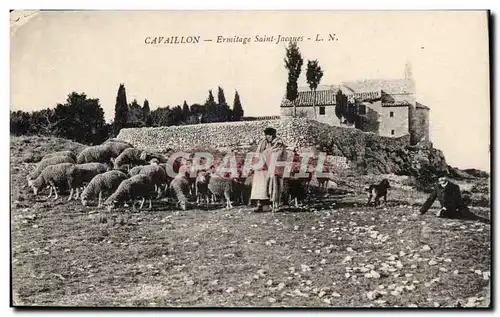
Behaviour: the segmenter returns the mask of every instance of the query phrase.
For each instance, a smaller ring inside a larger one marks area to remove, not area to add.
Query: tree
[[[228,105],[225,96],[224,91],[219,85],[218,90],[218,100],[216,114],[218,123],[219,122],[224,122],[229,121],[229,120],[231,116],[231,110]]]
[[[317,60],[308,60],[306,75],[307,83],[308,83],[310,88],[313,93],[313,109],[316,120],[317,119],[316,104],[316,90],[323,76],[323,72],[320,66],[319,65]]]
[[[144,124],[146,127],[151,126],[152,122],[150,114],[151,112],[149,104],[149,100],[145,99],[143,104],[142,111],[143,116]]]
[[[209,90],[209,95],[205,103],[205,107],[206,113],[205,111],[206,118],[206,122],[215,122],[216,116],[217,105],[214,99],[212,92],[212,90]]]
[[[125,128],[127,124],[128,112],[128,105],[126,96],[126,92],[124,84],[120,84],[117,94],[115,106],[115,114],[113,126],[113,130],[115,137],[119,132],[124,126]]]
[[[182,111],[182,120],[186,123],[188,123],[190,119],[191,115],[191,111],[190,108],[185,100],[183,104]]]
[[[286,88],[286,99],[291,100],[289,101],[294,102],[297,97],[298,95],[298,89],[297,82],[300,76],[301,68],[303,64],[303,60],[296,42],[290,42],[286,50],[286,56],[284,60],[285,64],[285,67],[288,71],[288,80]],[[296,116],[296,107],[295,102],[293,104],[294,112],[294,116]]]
[[[144,126],[144,121],[143,110],[141,106],[138,103],[136,99],[134,99],[130,105],[128,107],[127,126],[125,127],[139,127]]]
[[[104,119],[104,112],[99,102],[99,99],[87,98],[86,93],[79,93],[73,92],[67,96],[66,104],[58,104],[53,112],[53,117],[55,122],[59,122],[56,126],[52,128],[56,135],[60,137],[70,139],[81,143],[90,144],[101,144],[108,136],[108,127]]]
[[[241,121],[244,115],[244,112],[241,104],[240,97],[238,91],[235,92],[232,113],[232,121]]]
[[[344,117],[347,123],[351,125],[355,123],[356,123],[358,116],[358,111],[356,103],[348,103],[347,109],[344,115]]]
[[[169,118],[170,109],[167,105],[167,107],[159,107],[153,111],[151,111],[150,116],[151,126],[159,127],[160,126],[169,126],[172,124],[170,123]]]
[[[182,109],[180,105],[175,106],[177,107],[172,108],[172,109],[169,113],[170,121],[172,125],[178,125],[183,123],[183,114]]]
[[[348,104],[348,100],[346,95],[343,94],[341,89],[340,88],[336,95],[336,100],[335,113],[336,115],[339,119],[342,124],[342,119],[344,118],[347,111]]]
[[[194,104],[190,106],[191,114],[191,115],[193,118],[194,123],[201,123],[206,122],[206,107],[202,105],[198,104]]]
[[[12,110],[10,113],[10,133],[14,135],[24,135],[29,134],[29,130],[30,126],[32,126],[30,113],[18,110],[20,111],[18,111],[13,112]]]

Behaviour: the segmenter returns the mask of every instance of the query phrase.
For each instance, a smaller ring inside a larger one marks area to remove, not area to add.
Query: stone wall
[[[409,146],[409,135],[399,138],[382,137],[373,133],[365,133],[358,130],[336,127],[305,118],[295,118],[287,117],[277,120],[270,120],[243,122],[232,122],[152,128],[142,128],[122,129],[117,138],[131,143],[136,147],[159,153],[168,153],[174,151],[208,151],[212,153],[243,152],[254,150],[258,142],[264,137],[263,130],[267,127],[273,127],[291,151],[295,146],[304,151],[310,151],[316,149],[325,152],[330,157],[346,157],[346,166],[352,167],[363,173],[393,173],[403,175],[413,175],[425,166],[430,166],[434,171],[447,170],[447,165],[442,152],[431,147],[427,148],[413,148]]]
[[[164,153],[172,151],[205,150],[216,149],[223,150],[244,147],[255,147],[264,136],[263,131],[266,127],[276,128],[278,136],[282,138],[290,149],[296,146],[302,148],[326,144],[325,140],[317,139],[316,134],[321,130],[327,131],[330,126],[308,119],[291,117],[274,120],[244,121],[236,122],[212,123],[193,125],[147,128],[138,128],[122,129],[117,137],[131,143],[137,147],[160,153]]]
[[[328,124],[334,126],[341,126],[341,122],[335,113],[335,105],[328,105],[324,106],[316,106],[317,121]],[[315,115],[314,110],[312,106],[306,107],[302,106],[296,108],[297,113],[297,117],[302,118],[307,118],[314,119]],[[281,116],[286,117],[292,117],[294,111],[293,107],[281,107],[280,112]],[[325,113],[320,115],[320,108],[324,107]]]
[[[396,107],[382,107],[380,113],[380,118],[379,135],[383,136],[392,137],[400,137],[409,134],[409,113],[408,106],[398,106]],[[394,116],[390,117],[391,112]]]

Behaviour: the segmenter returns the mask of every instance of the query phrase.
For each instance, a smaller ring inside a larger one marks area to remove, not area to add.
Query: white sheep
[[[146,162],[148,157],[148,153],[145,151],[134,148],[126,148],[116,159],[112,159],[114,166],[115,169],[120,169],[121,166],[126,165],[144,165]]]
[[[105,144],[101,144],[103,145],[90,146],[82,150],[77,157],[77,163],[79,164],[95,162],[109,164],[111,163],[111,158],[116,157],[113,151]]]
[[[91,199],[97,195],[98,197],[98,207],[102,206],[101,205],[102,197],[102,192],[110,194],[114,192],[122,182],[128,178],[126,174],[120,171],[112,170],[95,176],[86,187],[82,193],[80,198],[83,206],[86,206],[89,199]]]
[[[186,210],[187,201],[187,197],[189,194],[190,188],[189,181],[185,174],[178,174],[178,175],[174,177],[170,184],[170,188],[173,192],[177,199],[177,205],[181,205],[180,206],[182,210]]]
[[[143,168],[145,166],[136,166],[132,168],[128,171],[128,175],[131,177],[139,174]]]
[[[61,163],[59,164],[51,165],[46,167],[36,179],[32,180],[30,186],[32,187],[35,197],[41,188],[45,186],[50,186],[50,191],[47,199],[52,196],[52,192],[54,189],[55,195],[54,201],[58,198],[57,188],[59,187],[66,186],[71,189],[71,195],[74,188],[78,186],[77,182],[75,182],[74,175],[74,163]]]
[[[231,197],[233,190],[233,178],[224,178],[214,172],[210,177],[208,185],[208,189],[209,189],[213,196],[217,197],[224,196],[226,203],[226,209],[230,209],[233,207],[231,201]],[[212,200],[215,201],[215,199]]]
[[[74,200],[78,199],[79,189],[82,188],[90,182],[94,177],[100,174],[104,173],[110,169],[107,165],[100,163],[86,163],[84,164],[77,164],[72,168],[74,169],[73,173],[74,185],[78,186]],[[70,200],[72,196],[71,192],[68,200]]]
[[[104,203],[110,212],[118,203],[125,203],[130,200],[138,198],[142,198],[142,201],[140,205],[140,209],[142,209],[145,199],[148,198],[149,200],[149,209],[153,208],[151,200],[155,193],[154,185],[149,177],[145,175],[137,175],[132,177],[121,182],[116,191],[109,197],[108,197]],[[135,201],[133,206],[135,209]]]
[[[149,164],[151,165],[146,165],[141,168],[139,172],[139,175],[145,175],[151,178],[152,183],[155,185],[155,189],[157,192],[157,198],[161,198],[161,187],[167,183],[167,174],[165,170],[160,165],[156,164]]]
[[[31,185],[32,180],[37,178],[42,172],[46,167],[62,163],[75,163],[75,161],[69,157],[65,156],[55,156],[50,158],[49,158],[42,161],[38,163],[35,169],[35,170],[28,174],[27,178],[28,182],[28,186],[32,186]]]
[[[125,149],[134,147],[133,146],[133,145],[127,142],[117,140],[115,141],[108,141],[102,144],[104,146],[110,151],[113,153],[113,158],[115,158],[119,156]]]
[[[70,157],[74,161],[76,162],[77,157],[75,153],[73,151],[69,150],[62,150],[64,151],[59,151],[50,153],[45,155],[40,161],[43,161],[50,158],[59,156],[63,156]]]

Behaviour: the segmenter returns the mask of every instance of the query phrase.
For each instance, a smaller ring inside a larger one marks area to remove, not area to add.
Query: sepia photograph
[[[235,11],[183,10],[10,10],[10,32],[10,246],[10,307],[231,308],[462,308],[491,309],[492,232],[491,207],[491,12],[487,10],[438,11],[244,10]]]

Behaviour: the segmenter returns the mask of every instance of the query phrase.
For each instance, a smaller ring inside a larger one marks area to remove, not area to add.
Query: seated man
[[[420,210],[420,214],[425,214],[429,209],[437,198],[441,205],[441,209],[435,214],[439,217],[459,219],[460,218],[475,219],[475,215],[470,212],[468,208],[464,203],[461,196],[460,187],[454,183],[450,182],[446,176],[443,176],[438,178],[438,184],[435,185],[433,191]]]

